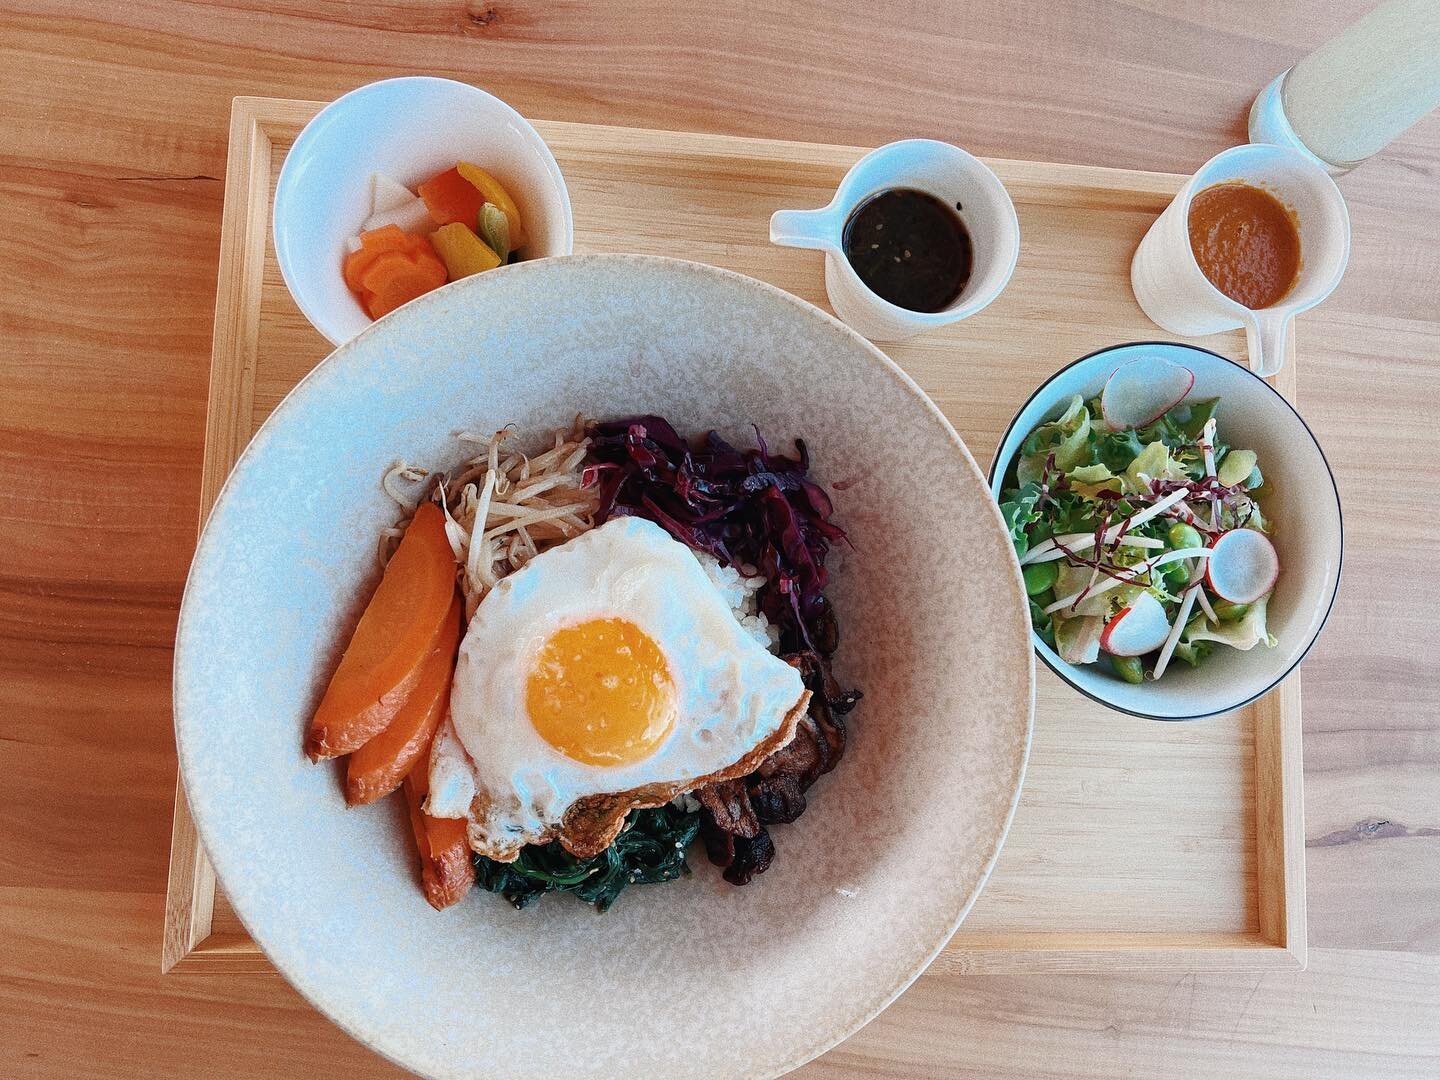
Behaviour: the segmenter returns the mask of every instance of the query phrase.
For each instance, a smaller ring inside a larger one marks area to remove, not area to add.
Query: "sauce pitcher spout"
[[[770,241],[778,245],[823,250],[838,250],[841,223],[832,209],[828,207],[814,210],[782,210],[774,212],[770,220]]]

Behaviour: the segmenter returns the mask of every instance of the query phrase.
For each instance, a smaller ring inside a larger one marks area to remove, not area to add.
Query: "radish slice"
[[[1152,679],[1157,680],[1162,677],[1186,628],[1194,603],[1198,597],[1203,596],[1204,588],[1199,582],[1189,587],[1184,596],[1174,625],[1167,636],[1153,670]]]
[[[1092,588],[1081,590],[1056,600],[1042,609],[1047,614],[1078,604],[1081,600],[1101,594],[1119,585],[1134,583],[1155,568],[1181,559],[1207,558],[1212,554],[1209,548],[1188,548],[1164,552],[1095,583]]]
[[[1184,500],[1189,490],[1181,489],[1166,496],[1155,503],[1107,529],[1102,538],[1104,544],[1114,543],[1124,531],[1133,530]],[[1051,538],[1030,549],[1020,561],[1022,566],[1060,558],[1065,554]],[[1068,545],[1072,552],[1080,552],[1094,545],[1095,539],[1093,534],[1086,534],[1072,545]]]
[[[1219,620],[1217,614],[1214,610],[1208,599],[1204,588],[1195,589],[1196,595],[1196,601],[1209,622],[1218,624]]]
[[[1101,393],[1101,409],[1107,424],[1115,430],[1144,427],[1154,422],[1187,396],[1195,381],[1194,373],[1190,369],[1161,357],[1150,357],[1130,361],[1120,366],[1110,376]]]
[[[1241,528],[1224,532],[1211,545],[1211,555],[1206,568],[1206,581],[1211,591],[1221,598],[1232,603],[1252,603],[1269,593],[1278,577],[1280,567],[1277,553],[1268,538],[1255,529]]]
[[[394,224],[406,233],[428,233],[434,229],[435,224],[428,211],[426,204],[421,200],[412,196],[408,201],[373,214],[361,227],[361,232],[367,232]]]
[[[1101,647],[1113,655],[1127,657],[1140,656],[1159,648],[1165,643],[1172,630],[1163,606],[1150,592],[1144,592],[1128,607],[1119,612],[1105,627],[1100,638]]]
[[[416,198],[415,194],[397,181],[383,173],[371,173],[371,215],[394,209]]]
[[[1203,427],[1200,443],[1203,453],[1206,478],[1214,477],[1216,472],[1213,451],[1216,428],[1216,421],[1213,416],[1208,419]],[[1210,497],[1210,530],[1220,529],[1221,525],[1220,516],[1220,502],[1218,497],[1212,489]]]

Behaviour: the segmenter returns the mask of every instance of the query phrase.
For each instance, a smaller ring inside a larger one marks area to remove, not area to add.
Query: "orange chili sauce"
[[[1267,308],[1283,299],[1294,285],[1300,268],[1300,239],[1294,212],[1265,190],[1242,182],[1226,182],[1204,189],[1192,198],[1188,217],[1188,236],[1197,263],[1208,280],[1225,295],[1251,309]]]

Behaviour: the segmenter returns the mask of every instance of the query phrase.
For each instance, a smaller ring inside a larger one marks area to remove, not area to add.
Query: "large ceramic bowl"
[[[1104,349],[1073,362],[1046,381],[1021,408],[1005,432],[991,467],[991,488],[998,499],[1024,439],[1042,422],[1056,417],[1072,394],[1098,395],[1112,371],[1131,360],[1159,356],[1191,369],[1196,377],[1188,399],[1221,398],[1217,416],[1219,438],[1231,447],[1255,449],[1260,469],[1272,490],[1261,504],[1270,521],[1282,571],[1267,607],[1267,627],[1277,640],[1275,648],[1257,646],[1245,652],[1219,647],[1198,668],[1173,662],[1161,680],[1131,686],[1097,665],[1076,666],[1067,663],[1037,635],[1032,635],[1035,649],[1047,666],[1082,693],[1113,708],[1141,717],[1163,720],[1199,719],[1241,708],[1279,684],[1301,661],[1322,630],[1338,590],[1343,552],[1342,515],[1334,478],[1318,442],[1293,406],[1274,388],[1245,368],[1209,350],[1173,343],[1141,342]]]
[[[636,256],[590,256],[517,264],[433,293],[396,312],[329,357],[280,405],[239,461],[201,537],[182,606],[175,663],[176,736],[190,806],[232,906],[281,972],[352,1035],[415,1071],[436,1076],[748,1077],[780,1074],[826,1049],[871,1019],[928,964],[966,914],[992,867],[1018,796],[1031,728],[1033,665],[1019,571],[982,475],[952,428],[919,389],[877,350],[826,314],[771,287],[712,267]],[[335,764],[311,765],[300,751],[303,728],[377,575],[376,531],[397,516],[379,481],[395,458],[443,467],[459,458],[452,432],[513,424],[528,433],[568,424],[578,410],[601,416],[655,411],[694,433],[713,426],[739,441],[757,424],[773,446],[803,434],[855,547],[833,553],[833,598],[843,626],[837,671],[866,694],[850,721],[853,742],[839,767],[820,781],[801,820],[775,829],[775,864],[746,888],[730,887],[697,849],[688,880],[628,890],[606,916],[562,895],[520,913],[486,892],[438,914],[421,897],[404,813],[394,800],[347,810]]]

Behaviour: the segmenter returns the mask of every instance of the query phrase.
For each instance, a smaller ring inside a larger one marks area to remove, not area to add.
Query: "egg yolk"
[[[598,766],[624,765],[642,760],[654,752],[674,727],[677,709],[675,687],[666,658],[655,641],[631,621],[616,618],[590,620],[562,628],[548,638],[538,652],[526,683],[526,705],[533,726],[550,745],[574,760]]]

